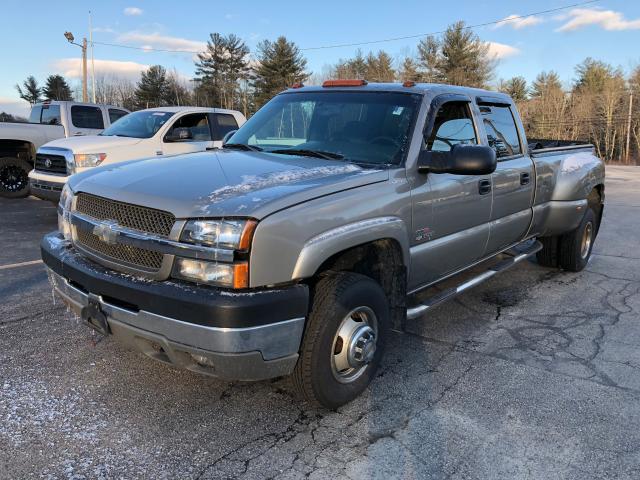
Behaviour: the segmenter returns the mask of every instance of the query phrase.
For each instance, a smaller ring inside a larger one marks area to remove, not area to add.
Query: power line
[[[390,42],[417,38],[441,34],[447,32],[444,30],[430,32],[368,41],[300,48],[300,51],[308,51],[360,46]],[[581,2],[550,9],[510,17],[467,26],[464,27],[465,30],[511,22],[515,20],[525,19],[537,15],[552,13],[572,8],[579,7],[595,3],[602,0],[589,0]],[[99,45],[130,49],[148,51],[172,53],[185,53],[196,54],[203,53],[203,51],[197,51],[177,49],[166,49],[147,47],[141,47],[122,44],[94,41],[93,43]]]

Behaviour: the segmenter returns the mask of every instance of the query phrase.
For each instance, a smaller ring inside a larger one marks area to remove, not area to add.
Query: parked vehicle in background
[[[48,101],[36,104],[32,107],[28,123],[8,122],[0,122],[0,196],[17,198],[27,196],[29,192],[28,172],[34,168],[37,149],[44,144],[56,139],[85,135],[95,135],[129,112],[123,108],[107,105],[101,105],[64,101]]]
[[[215,108],[187,107],[161,107],[138,111],[125,116],[99,135],[88,136],[79,138],[66,138],[48,143],[38,149],[35,168],[29,175],[32,194],[43,199],[58,201],[61,191],[69,176],[97,166],[154,156],[171,156],[179,154],[197,152],[221,147],[223,138],[228,132],[236,130],[247,121],[240,112]]]
[[[84,172],[70,178],[59,205],[59,231],[45,237],[40,247],[55,290],[92,328],[115,337],[153,359],[201,373],[229,379],[256,380],[291,374],[295,388],[309,401],[333,409],[357,397],[375,376],[390,328],[404,329],[405,319],[419,317],[433,307],[536,254],[540,264],[578,272],[587,265],[600,223],[604,202],[604,166],[591,145],[530,149],[515,105],[507,95],[478,89],[430,84],[367,84],[363,80],[329,81],[321,87],[293,88],[273,98],[228,140],[223,149],[171,159],[152,159]],[[455,286],[443,286],[445,278]]]

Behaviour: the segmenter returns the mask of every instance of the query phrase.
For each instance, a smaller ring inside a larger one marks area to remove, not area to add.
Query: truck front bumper
[[[135,278],[101,267],[77,253],[71,245],[56,232],[46,236],[41,243],[42,257],[48,269],[51,282],[57,294],[79,315],[95,326],[95,316],[103,316],[107,332],[129,347],[159,361],[204,374],[232,380],[260,380],[290,374],[296,364],[308,306],[308,288],[304,285],[294,285],[284,289],[270,289],[245,293],[233,292],[170,281],[156,282]]]
[[[69,177],[65,175],[48,174],[37,170],[32,170],[29,174],[30,191],[32,195],[42,199],[52,201],[57,203],[59,201],[62,190]]]

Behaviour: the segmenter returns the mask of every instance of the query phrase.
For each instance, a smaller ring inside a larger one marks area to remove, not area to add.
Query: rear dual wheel
[[[299,359],[292,376],[293,385],[300,395],[314,405],[334,409],[354,399],[364,391],[374,377],[381,360],[389,327],[389,308],[385,294],[379,284],[369,277],[353,273],[333,273],[320,279],[314,290],[312,305],[303,340]]]

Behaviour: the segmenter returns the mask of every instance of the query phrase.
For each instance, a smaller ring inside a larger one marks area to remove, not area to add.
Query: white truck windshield
[[[101,133],[104,136],[117,136],[139,138],[150,138],[174,115],[172,112],[152,111],[139,111],[128,114],[119,119]]]

